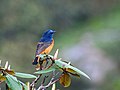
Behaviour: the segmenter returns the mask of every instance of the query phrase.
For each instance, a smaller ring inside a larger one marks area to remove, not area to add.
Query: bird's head
[[[47,42],[47,41],[51,41],[53,37],[53,36],[56,31],[52,30],[47,30],[47,31],[43,33],[41,40]]]
[[[48,31],[44,32],[43,36],[45,37],[46,36],[53,36],[53,34],[57,31],[51,30],[46,30]]]

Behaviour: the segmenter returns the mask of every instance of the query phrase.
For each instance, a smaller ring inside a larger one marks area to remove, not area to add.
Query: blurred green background
[[[92,80],[90,81],[81,76],[81,79],[73,78],[71,86],[67,88],[62,87],[57,84],[57,88],[61,90],[74,90],[72,89],[79,90],[120,90],[120,69],[119,71],[120,65],[120,0],[1,0],[0,5],[0,58],[4,66],[5,61],[9,61],[10,64],[15,71],[31,73],[35,71],[34,65],[33,67],[32,62],[34,58],[35,51],[36,49],[36,45],[41,36],[44,31],[48,29],[52,29],[57,31],[54,36],[55,42],[54,50],[50,53],[53,54],[58,47],[60,49],[59,56],[66,60],[70,61],[77,67],[82,70],[90,76]],[[4,84],[0,85],[2,90],[4,90]],[[23,80],[26,81],[28,80]]]

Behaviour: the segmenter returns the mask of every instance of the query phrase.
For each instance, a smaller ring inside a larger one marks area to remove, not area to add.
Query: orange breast
[[[51,45],[40,53],[41,54],[45,54],[43,53],[49,54],[52,49],[54,45],[54,41],[53,39]]]

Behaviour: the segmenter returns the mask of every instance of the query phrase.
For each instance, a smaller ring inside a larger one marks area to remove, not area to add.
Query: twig
[[[53,57],[54,58],[49,58],[47,54],[46,56],[46,60],[45,58],[46,62],[44,67],[43,69],[42,64],[43,63],[39,62],[40,66],[40,70],[47,69],[51,67],[52,66],[53,66],[55,58],[56,60],[58,56],[58,51],[60,50],[57,49]],[[53,71],[53,74],[51,79],[49,83],[45,86],[44,85],[45,81],[48,76],[47,77],[45,76],[42,81],[41,84],[37,90],[44,90],[52,85],[58,81],[59,81],[60,78],[59,78],[55,80],[54,80],[56,75],[59,75],[57,74],[59,73],[55,74],[55,71]],[[34,88],[35,84],[39,79],[42,75],[41,73],[39,76],[38,74],[38,77],[34,80],[30,86],[33,88]],[[50,60],[52,61],[50,65],[48,67],[48,64]]]
[[[39,76],[38,74],[38,76],[30,85],[31,90],[32,90],[33,87],[34,89],[35,83],[37,83],[37,82],[40,78],[42,75],[41,73]],[[43,68],[42,64],[44,63],[42,61],[41,63],[39,59],[40,69],[41,70],[42,70],[47,67],[48,63],[48,60],[47,61],[44,68]],[[46,78],[47,78],[46,75],[41,83],[41,85],[44,84]],[[48,59],[49,59],[50,58],[45,58]],[[47,56],[47,55],[46,54],[46,56]]]
[[[58,81],[59,81],[60,78],[59,78],[55,80],[54,81],[55,77],[56,76],[57,76],[59,72],[56,74],[55,73],[53,70],[53,74],[51,79],[49,83],[45,86],[44,87],[41,83],[41,86],[36,90],[46,90],[46,88],[50,87],[52,85]],[[46,79],[46,78],[45,77],[45,79]]]
[[[4,82],[5,81],[0,81],[0,84]]]
[[[45,76],[42,81],[41,84],[42,85],[44,85],[46,78],[48,78],[48,76]]]
[[[7,84],[6,85],[6,90],[9,90],[9,88]]]
[[[57,79],[53,81],[51,81],[45,86],[41,86],[36,90],[44,90],[52,85],[58,81],[59,81],[60,78]]]
[[[44,69],[46,68],[49,62],[49,58],[46,58],[46,63]]]
[[[38,75],[36,79],[30,84],[30,90],[32,90],[33,87],[34,89],[35,84],[35,82],[36,84],[38,80],[39,80],[42,75],[41,73],[40,75]]]

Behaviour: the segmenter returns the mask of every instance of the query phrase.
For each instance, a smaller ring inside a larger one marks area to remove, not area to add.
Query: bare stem
[[[60,78],[56,79],[55,80],[55,76],[59,75],[57,74],[59,73],[55,74],[55,71],[53,71],[51,80],[50,81],[47,85],[44,85],[45,82],[47,77],[49,76],[45,76],[41,82],[41,84],[38,89],[34,89],[37,90],[45,90],[52,85],[58,81],[59,81]],[[57,57],[58,55],[58,50],[57,50],[54,56],[54,58],[48,57],[48,55],[46,55],[46,60],[45,58],[46,62],[43,68],[43,63],[39,62],[40,66],[40,70],[42,70],[50,68],[52,65],[53,67],[54,61]],[[31,90],[35,88],[35,82],[36,84],[38,80],[39,80],[42,75],[41,73],[39,76],[38,74],[38,76],[30,85]],[[48,65],[49,61],[52,61],[50,65]]]
[[[55,76],[57,76],[58,75],[58,73],[56,75],[55,72],[53,71],[53,74],[52,77],[49,83],[45,86],[42,83],[37,90],[46,90],[49,87],[58,81],[59,81],[60,78],[57,79],[55,79]],[[45,80],[46,78],[44,78]],[[55,80],[54,80],[55,79]]]
[[[32,90],[32,87],[33,89],[35,85],[42,75],[41,73],[40,75],[38,75],[36,79],[30,84],[30,90]]]

